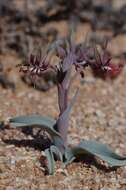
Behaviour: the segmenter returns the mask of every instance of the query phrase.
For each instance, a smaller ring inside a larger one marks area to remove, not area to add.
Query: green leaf
[[[61,161],[63,161],[63,156],[61,152],[60,151],[56,146],[52,145],[53,146],[49,146],[51,147],[45,150],[45,154],[47,158],[48,162],[48,171],[50,175],[53,175],[55,170],[55,166],[54,153],[58,160],[59,159]]]
[[[63,161],[63,156],[58,147],[57,147],[53,145],[50,147],[50,151],[54,154],[56,155],[57,159],[60,159],[58,160]]]
[[[55,170],[55,164],[54,157],[52,151],[51,152],[49,147],[48,149],[45,150],[45,154],[47,158],[48,164],[48,171],[50,175],[53,175]]]
[[[84,156],[86,154],[92,155],[97,157],[107,162],[110,166],[114,167],[118,166],[122,166],[126,165],[126,157],[121,156],[115,153],[106,145],[99,142],[97,142],[93,140],[87,141],[89,140],[84,140],[77,146],[72,148],[70,152],[69,150],[69,154],[71,154],[71,158],[75,156],[76,157]]]
[[[54,136],[53,139],[53,144],[59,149],[62,154],[65,152],[65,146],[62,138],[58,136]]]
[[[31,126],[32,127],[40,127],[44,130],[48,132],[51,136],[51,137],[55,137],[56,136],[60,137],[60,135],[54,128],[54,126],[56,122],[54,119],[47,117],[45,117],[37,115],[30,115],[28,116],[21,116],[13,118],[10,119],[10,124],[12,124],[12,126],[16,128],[21,127]]]
[[[73,150],[72,148],[66,148],[64,156],[65,156],[65,163],[64,161],[65,165],[67,165],[73,162],[76,158],[74,155]]]

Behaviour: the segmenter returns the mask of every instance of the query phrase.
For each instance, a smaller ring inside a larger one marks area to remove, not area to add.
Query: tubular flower
[[[111,54],[105,49],[107,48],[102,48],[100,53],[100,50],[99,52],[96,46],[94,48],[94,60],[93,58],[91,63],[89,60],[89,65],[92,69],[95,75],[97,76],[101,76],[102,78],[106,78],[106,76],[109,76],[110,78],[118,74],[119,72],[120,74],[121,69],[121,65],[117,65],[116,63],[116,65],[111,63],[111,58],[112,60]]]
[[[47,71],[47,68],[48,70],[50,66],[48,61],[47,59],[47,55],[41,55],[41,53],[37,55],[35,55],[31,54],[29,59],[27,63],[23,64],[20,69],[22,71],[25,73],[29,73],[27,74],[32,75],[41,76],[42,73]]]

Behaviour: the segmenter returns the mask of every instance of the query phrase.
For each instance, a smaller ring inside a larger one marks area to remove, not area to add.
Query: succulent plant
[[[60,160],[66,164],[70,163],[77,158],[84,158],[85,154],[97,157],[107,162],[111,166],[121,166],[126,165],[126,157],[119,156],[115,153],[107,146],[93,140],[82,140],[81,143],[71,148],[67,143],[67,139],[69,123],[69,115],[78,94],[78,88],[70,102],[68,101],[68,97],[73,78],[73,69],[75,73],[79,73],[81,77],[84,77],[84,73],[87,67],[90,67],[105,75],[112,74],[115,69],[111,62],[111,58],[106,49],[107,45],[103,46],[101,53],[96,46],[92,46],[88,47],[84,44],[77,45],[74,41],[72,35],[69,39],[61,40],[57,41],[51,45],[45,54],[32,55],[27,63],[23,65],[21,65],[20,70],[25,73],[33,77],[37,76],[41,77],[48,69],[52,69],[56,74],[56,80],[58,95],[59,114],[56,120],[46,117],[36,115],[26,116],[21,116],[9,119],[12,126],[17,128],[29,126],[33,127],[37,126],[49,133],[52,141],[52,145],[44,151],[47,157],[48,162],[49,174],[53,174],[54,172],[55,160]],[[50,64],[50,60],[48,57],[50,52],[53,52],[59,59],[58,65],[54,65]],[[119,69],[119,67],[116,66],[116,69]]]

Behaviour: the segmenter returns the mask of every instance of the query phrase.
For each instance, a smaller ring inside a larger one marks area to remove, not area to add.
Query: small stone
[[[99,190],[110,190],[110,189],[104,186],[105,187],[103,187]]]
[[[121,185],[126,185],[126,179],[121,179],[120,182]]]

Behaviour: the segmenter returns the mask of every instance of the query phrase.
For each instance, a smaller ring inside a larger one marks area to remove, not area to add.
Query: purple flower
[[[106,52],[106,49],[102,49],[102,50],[100,53],[98,50],[96,46],[94,48],[94,56],[95,60],[93,64],[90,65],[96,69],[100,70],[104,72],[107,72],[111,70],[112,69],[111,66],[111,59],[112,59],[110,54],[107,50]]]
[[[49,66],[49,61],[47,59],[47,55],[42,55],[41,53],[37,55],[35,55],[31,54],[29,59],[28,62],[21,66],[20,71],[24,71],[23,72],[28,74],[32,76],[34,75],[37,76],[41,76],[42,73],[47,71],[48,68],[49,70],[50,64]]]
[[[106,42],[106,46],[101,47],[101,51],[97,49],[96,45],[93,49],[94,53],[94,58],[91,60],[93,61],[89,60],[88,59],[88,63],[91,68],[92,68],[93,73],[97,78],[97,76],[104,79],[107,77],[112,78],[114,78],[119,75],[122,70],[122,65],[120,64],[112,64],[111,62],[112,58],[110,52],[109,52],[105,49],[107,48],[107,44]]]

